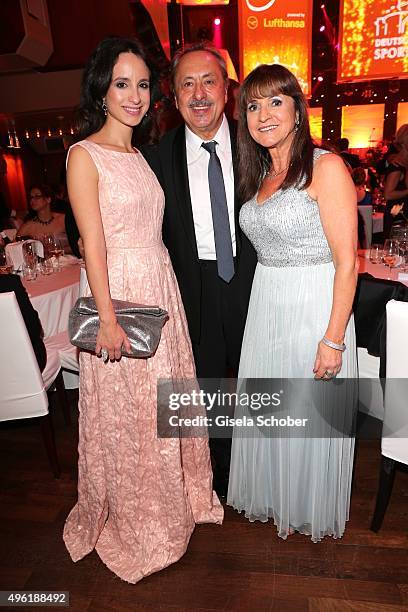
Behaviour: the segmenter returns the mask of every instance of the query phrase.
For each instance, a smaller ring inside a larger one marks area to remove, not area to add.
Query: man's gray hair
[[[218,62],[222,75],[227,87],[229,81],[226,63],[220,52],[210,42],[199,42],[187,45],[179,49],[172,58],[170,70],[170,80],[173,92],[175,89],[175,78],[178,66],[182,58],[189,53],[197,51],[203,51],[212,54]]]

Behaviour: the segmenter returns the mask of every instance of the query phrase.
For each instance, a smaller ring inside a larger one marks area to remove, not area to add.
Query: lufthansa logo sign
[[[253,30],[257,28],[258,26],[258,18],[255,16],[249,16],[247,20],[247,24],[248,28]]]
[[[268,0],[266,3],[265,0],[264,0],[264,4],[260,6],[254,6],[250,0],[246,0],[247,7],[251,10],[255,12],[260,12],[265,11],[272,7],[274,4],[276,0]]]

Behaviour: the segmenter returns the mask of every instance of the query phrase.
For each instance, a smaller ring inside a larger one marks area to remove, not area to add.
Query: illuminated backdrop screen
[[[406,77],[408,69],[408,0],[342,0],[341,7],[338,82],[389,78],[394,77]]]
[[[364,148],[376,146],[377,142],[383,138],[384,108],[384,104],[369,104],[365,105],[346,106],[342,108],[342,122],[341,137],[349,139],[350,148]]]
[[[263,63],[277,63],[282,64],[292,71],[297,77],[305,94],[310,96],[310,79],[311,67],[310,58],[312,15],[312,0],[240,0],[239,5],[240,41],[241,57],[241,77],[243,78],[256,66]]]

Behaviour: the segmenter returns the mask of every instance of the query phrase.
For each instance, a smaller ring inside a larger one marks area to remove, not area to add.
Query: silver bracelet
[[[323,344],[333,349],[343,352],[346,350],[346,346],[344,343],[340,344],[338,344],[330,340],[325,337],[323,337],[322,340]]]

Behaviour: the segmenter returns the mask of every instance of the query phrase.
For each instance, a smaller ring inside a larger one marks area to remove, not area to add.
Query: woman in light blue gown
[[[254,278],[240,361],[239,378],[243,386],[246,379],[301,379],[293,387],[300,399],[285,404],[279,415],[308,416],[312,427],[303,431],[299,428],[282,429],[273,437],[256,427],[234,430],[228,502],[251,521],[273,519],[282,539],[295,531],[309,535],[316,542],[326,535],[341,537],[348,519],[354,448],[353,425],[355,402],[354,380],[356,376],[355,340],[354,325],[351,313],[357,278],[357,212],[355,188],[340,156],[315,147],[310,135],[306,102],[298,82],[292,73],[281,65],[261,65],[247,76],[241,89],[238,142],[240,189],[243,205],[240,212],[240,225],[257,250],[258,262]],[[248,409],[238,404],[236,412],[239,417],[248,413]],[[320,400],[310,399],[316,391]]]

